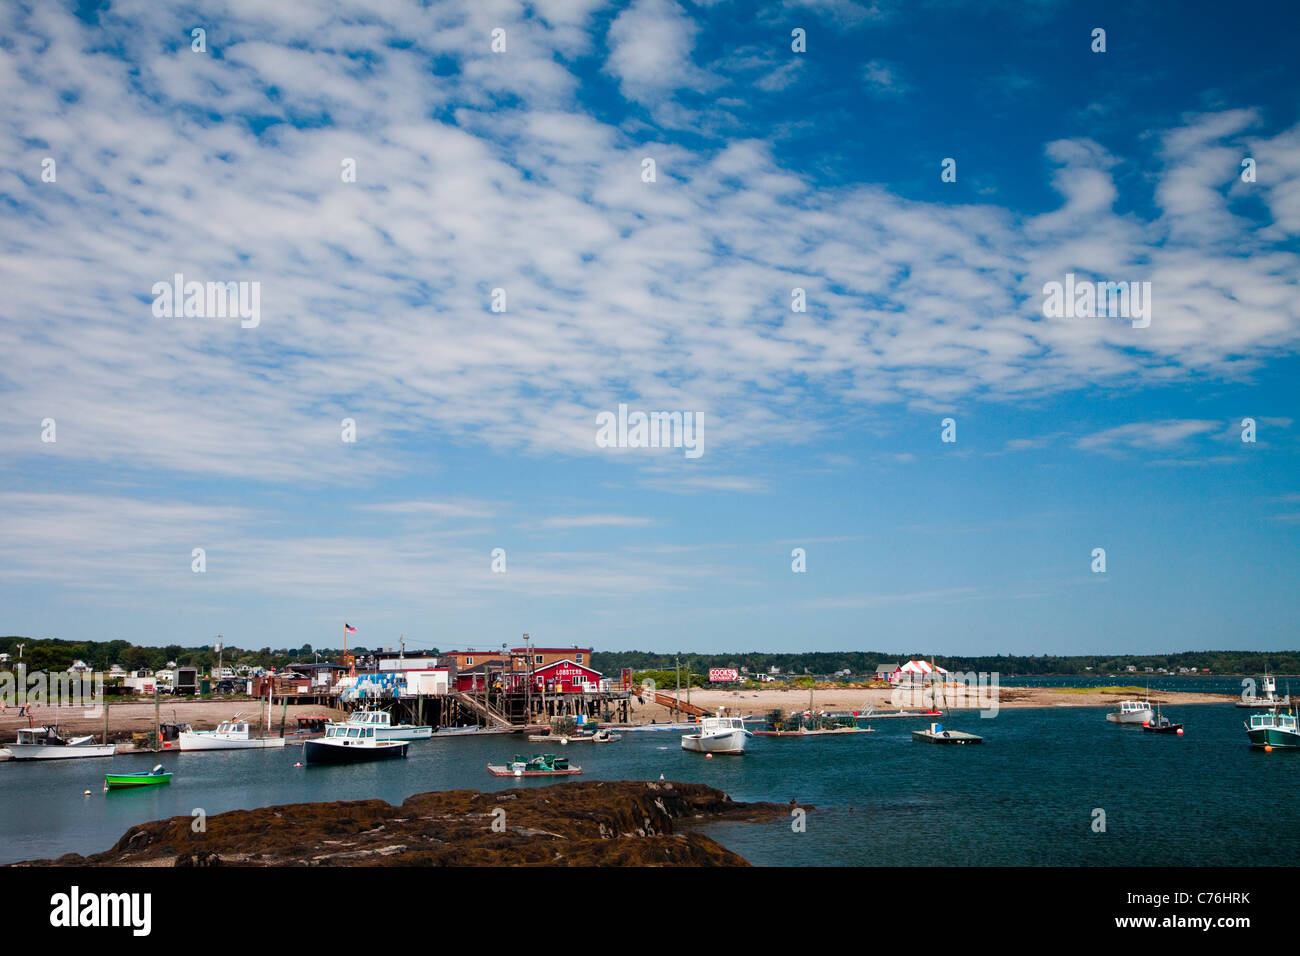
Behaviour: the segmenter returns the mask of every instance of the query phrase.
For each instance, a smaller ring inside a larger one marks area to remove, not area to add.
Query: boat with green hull
[[[1261,748],[1294,749],[1300,748],[1300,728],[1296,714],[1290,713],[1281,713],[1275,707],[1271,712],[1251,715],[1246,730],[1252,747]]]
[[[161,764],[154,767],[151,771],[119,774],[105,774],[105,790],[133,789],[151,786],[166,785],[171,782],[172,773],[164,770]]]

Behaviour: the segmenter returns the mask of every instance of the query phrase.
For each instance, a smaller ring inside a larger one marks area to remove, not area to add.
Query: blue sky
[[[346,619],[366,646],[493,646],[517,640],[668,651],[871,649],[941,653],[1073,653],[1295,647],[1299,576],[1300,99],[1292,49],[1299,15],[1290,3],[1258,3],[1243,17],[1210,3],[560,2],[429,4],[6,4],[0,18],[0,570],[0,633],[151,643],[336,646]],[[1152,322],[1043,316],[1043,285],[1066,276],[1152,283]],[[705,452],[596,446],[596,414],[619,407],[701,413]],[[155,316],[153,286],[179,272],[189,280],[259,282],[260,320]],[[206,572],[191,572],[192,548],[206,549]],[[806,290],[807,312],[791,311],[791,289]],[[356,420],[357,442],[341,441],[341,419]],[[952,417],[958,441],[940,442],[941,420]],[[806,550],[807,572],[792,572],[792,548]],[[492,549],[506,549],[506,573],[492,572]],[[1255,419],[1257,442],[1240,441],[1245,417]],[[1090,570],[1096,547],[1106,548],[1106,573]],[[1095,27],[1106,29],[1106,52],[1091,52]]]

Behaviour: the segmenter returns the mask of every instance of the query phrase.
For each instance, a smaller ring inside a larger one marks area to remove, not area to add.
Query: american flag
[[[345,634],[348,633],[356,633],[357,629],[349,624],[345,622],[344,630]]]

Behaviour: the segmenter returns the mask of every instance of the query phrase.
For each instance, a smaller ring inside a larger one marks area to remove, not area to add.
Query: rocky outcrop
[[[631,865],[744,866],[748,862],[701,833],[674,831],[681,821],[719,819],[771,819],[789,813],[787,805],[735,803],[726,793],[704,785],[668,782],[591,781],[482,793],[465,789],[414,795],[396,807],[380,800],[296,804],[230,812],[208,817],[202,832],[195,832],[192,817],[175,817],[131,827],[111,850],[87,857],[71,854],[52,861],[32,861],[44,865],[109,866],[150,865],[202,866],[381,865],[491,866],[512,865],[608,866]]]

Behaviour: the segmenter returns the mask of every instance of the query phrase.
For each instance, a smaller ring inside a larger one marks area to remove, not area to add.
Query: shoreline
[[[1164,707],[1234,703],[1240,699],[1238,695],[1197,692],[1167,691],[1140,693],[1098,692],[1090,688],[999,687],[996,700],[997,709],[1024,709],[1058,707],[1117,707],[1120,701],[1139,697]],[[713,712],[720,706],[731,714],[760,716],[778,708],[788,713],[808,711],[810,694],[807,689],[788,688],[734,691],[692,688],[690,704]],[[837,688],[812,691],[813,709],[817,711],[864,711],[871,708],[882,714],[900,709],[891,702],[893,688]],[[647,702],[642,705],[633,698],[632,724],[664,723],[673,720],[671,708]],[[972,700],[969,706],[944,706],[944,710],[977,711],[985,707]],[[908,694],[903,709],[920,709]],[[683,692],[681,699],[685,703],[688,697]]]
[[[1121,700],[1143,697],[1163,707],[1234,703],[1241,698],[1237,695],[1174,691],[1151,692],[1146,694],[1102,692],[1089,688],[998,687],[997,709],[1018,709],[1056,707],[1117,707]],[[737,691],[693,688],[689,698],[691,704],[714,713],[720,707],[741,716],[760,716],[779,708],[787,713],[807,711],[810,693],[805,689],[790,688]],[[190,700],[184,699],[163,702],[159,712],[162,721],[177,720],[191,724],[197,730],[211,729],[241,710],[250,723],[258,727],[259,699]],[[0,718],[0,745],[15,740],[18,728],[56,723],[68,733],[103,735],[104,716],[87,717],[85,708],[35,705],[33,718],[18,717],[16,708],[9,708]],[[812,691],[812,703],[816,711],[864,711],[870,707],[883,714],[899,709],[891,703],[892,688],[839,688]],[[129,742],[133,733],[151,733],[154,719],[153,700],[112,702],[109,706],[109,738]],[[671,708],[632,697],[630,726],[675,722]],[[296,717],[317,715],[344,720],[343,710],[317,705],[289,704],[285,721],[286,733],[296,729]],[[945,706],[944,710],[975,711],[985,708],[972,700],[969,706]],[[279,736],[280,714],[272,714],[270,735]],[[909,698],[903,702],[905,710],[921,709]],[[259,726],[265,728],[265,714]]]
[[[704,784],[669,781],[586,781],[559,783],[546,787],[496,791],[450,790],[418,793],[395,805],[379,799],[308,802],[230,811],[208,817],[202,831],[195,833],[190,816],[177,816],[131,826],[110,849],[87,856],[71,853],[57,858],[20,861],[8,867],[129,867],[369,865],[380,866],[749,866],[749,861],[693,828],[697,822],[725,819],[756,823],[789,815],[790,805],[734,802],[727,793]]]

